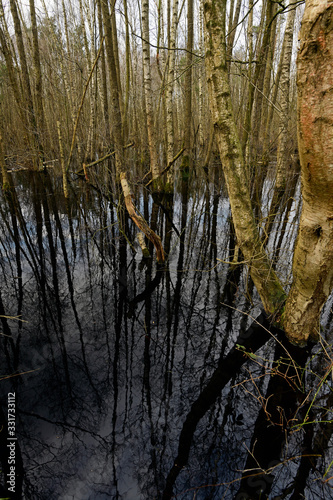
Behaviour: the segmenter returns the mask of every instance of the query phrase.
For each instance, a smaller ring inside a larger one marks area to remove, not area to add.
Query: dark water
[[[32,499],[123,500],[175,498],[180,499],[332,499],[332,388],[330,339],[332,299],[323,310],[323,345],[293,353],[300,369],[290,361],[280,332],[271,327],[264,315],[245,269],[219,262],[232,260],[234,247],[228,202],[222,190],[204,187],[180,192],[172,199],[152,200],[148,195],[138,197],[139,208],[162,238],[168,261],[159,267],[153,259],[144,260],[135,238],[136,231],[116,199],[111,202],[97,192],[81,186],[67,201],[62,197],[60,182],[40,174],[14,177],[12,195],[1,199],[0,227],[1,401],[1,497]],[[287,226],[277,268],[287,276],[291,265],[296,206]],[[15,438],[8,435],[14,425],[8,423],[8,393],[15,393]],[[15,468],[15,494],[9,492],[11,458]]]

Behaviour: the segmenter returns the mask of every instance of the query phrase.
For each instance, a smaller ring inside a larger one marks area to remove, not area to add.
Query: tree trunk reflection
[[[6,399],[8,391],[17,393],[17,467],[21,467],[19,489],[22,498],[117,498],[121,499],[146,498],[248,498],[297,498],[311,494],[330,499],[329,476],[332,427],[330,417],[331,395],[327,381],[330,375],[330,346],[317,347],[307,362],[308,351],[294,350],[260,311],[255,293],[250,293],[241,253],[237,250],[228,202],[218,184],[201,188],[197,179],[185,181],[174,196],[137,193],[135,202],[149,222],[151,228],[163,236],[166,259],[163,265],[143,256],[136,240],[136,228],[121,207],[121,201],[114,196],[111,201],[87,186],[65,199],[58,179],[47,174],[34,173],[12,177],[10,194],[2,198],[0,208],[0,245],[1,378],[2,422],[6,429]],[[6,494],[6,449],[2,456],[1,493]],[[277,259],[289,253],[287,247],[275,249]],[[296,372],[287,351],[298,364]]]

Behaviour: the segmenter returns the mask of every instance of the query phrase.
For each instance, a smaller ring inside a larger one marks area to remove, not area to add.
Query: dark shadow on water
[[[262,499],[333,498],[331,490],[332,434],[331,350],[329,344],[316,345],[311,350],[294,350],[260,310],[258,298],[248,279],[247,269],[240,266],[227,198],[215,188],[194,188],[185,181],[174,195],[152,198],[148,192],[138,192],[136,202],[153,229],[161,236],[167,258],[163,265],[158,265],[151,247],[151,258],[143,258],[136,237],[137,230],[127,218],[121,199],[106,197],[86,186],[72,190],[67,201],[61,193],[61,181],[47,174],[31,173],[13,176],[11,194],[0,199],[0,311],[1,329],[0,496],[33,500],[66,499],[87,500],[122,499]],[[8,393],[15,393],[15,495],[8,488]],[[286,232],[289,228],[285,218],[280,221]]]

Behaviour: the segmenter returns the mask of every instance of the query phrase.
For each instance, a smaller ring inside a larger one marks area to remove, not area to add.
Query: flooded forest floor
[[[69,199],[63,197],[61,179],[51,173],[24,172],[13,174],[11,195],[1,197],[0,212],[1,418],[1,450],[0,497],[34,500],[179,499],[333,499],[332,444],[332,296],[322,312],[322,341],[295,353],[263,312],[246,267],[236,261],[229,202],[223,187],[197,178],[179,184],[174,195],[154,196],[138,188],[135,203],[154,231],[161,236],[166,256],[165,264],[158,264],[150,247],[151,258],[144,258],[136,237],[137,230],[127,215],[122,200],[106,196],[79,181],[71,187]],[[299,211],[298,190],[287,218],[276,221],[267,247],[284,282],[288,286]],[[7,448],[8,393],[15,394],[17,440],[15,444],[16,492],[9,490],[10,467]],[[263,197],[271,188],[268,180]]]

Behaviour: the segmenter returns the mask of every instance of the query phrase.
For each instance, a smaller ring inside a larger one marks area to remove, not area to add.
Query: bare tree
[[[193,69],[192,71],[193,59],[193,24],[194,20],[193,15],[193,0],[188,0],[187,23],[187,43],[186,64],[187,66],[185,76],[185,121],[184,140],[184,144],[186,151],[186,155],[183,156],[182,167],[183,171],[187,172],[192,165],[192,150],[191,132],[193,127],[192,124],[192,77]]]
[[[243,154],[234,119],[231,99],[226,51],[225,34],[226,10],[226,0],[206,0],[204,3],[205,23],[206,68],[211,110],[215,133],[227,186],[238,244],[250,269],[251,276],[263,302],[266,311],[273,314],[281,307],[285,297],[283,289],[263,248],[253,214],[249,189],[249,180],[245,166]]]
[[[110,79],[109,78],[112,109],[113,109],[112,132],[115,148],[115,155],[116,171],[118,179],[120,180],[127,210],[133,221],[146,236],[155,246],[157,253],[157,259],[164,262],[164,253],[160,238],[155,233],[148,225],[146,221],[141,215],[137,213],[133,204],[132,194],[127,177],[127,170],[124,155],[124,143],[122,118],[120,106],[120,96],[114,52],[112,30],[112,25],[110,19],[110,14],[108,6],[106,2],[102,0],[101,4],[103,17],[104,31],[106,39],[107,55]]]
[[[168,163],[173,160],[174,152],[174,103],[173,99],[175,74],[176,48],[176,43],[178,20],[178,0],[173,0],[172,17],[172,22],[170,31],[169,42],[168,67],[167,87],[166,98],[166,104],[167,116],[166,120],[167,138],[167,157]],[[173,177],[171,172],[168,173],[168,182],[173,184]]]
[[[331,87],[332,41],[333,33],[331,19],[333,5],[310,0],[306,5],[301,34],[302,45],[298,59],[298,95],[299,145],[302,170],[302,184],[303,206],[298,237],[294,255],[293,271],[294,279],[281,320],[287,335],[292,341],[302,344],[310,337],[318,335],[318,324],[320,311],[333,287],[333,215],[333,174],[332,123],[333,107],[330,91]],[[227,69],[225,35],[226,0],[207,0],[204,4],[206,32],[206,53],[207,75],[214,126],[230,200],[237,240],[266,311],[274,315],[280,311],[286,296],[280,281],[272,269],[272,264],[264,250],[255,224],[248,187],[249,181],[244,166],[244,162],[233,115]]]
[[[148,136],[150,159],[150,168],[153,181],[154,180],[159,178],[159,165],[157,151],[157,143],[154,120],[154,114],[153,97],[151,71],[150,54],[149,20],[149,0],[142,0],[142,40],[143,62],[144,85],[145,93],[146,117]]]
[[[290,163],[289,131],[290,113],[289,107],[290,95],[290,73],[292,53],[293,38],[296,9],[292,8],[289,12],[285,31],[284,42],[284,47],[281,71],[281,81],[280,88],[281,92],[280,105],[281,111],[278,143],[276,177],[274,191],[265,228],[266,237],[267,239],[271,231],[275,216],[286,188],[286,182],[288,166]]]

